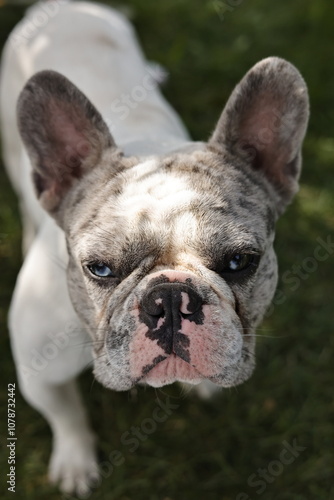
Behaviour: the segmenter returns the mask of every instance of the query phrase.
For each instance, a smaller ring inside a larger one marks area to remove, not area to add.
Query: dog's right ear
[[[108,148],[116,148],[114,141],[101,115],[81,91],[65,77],[54,71],[43,71],[34,75],[26,84],[20,95],[17,108],[19,129],[33,166],[33,180],[38,198],[45,209],[55,216],[67,192],[85,173],[93,168],[99,161],[104,150]]]

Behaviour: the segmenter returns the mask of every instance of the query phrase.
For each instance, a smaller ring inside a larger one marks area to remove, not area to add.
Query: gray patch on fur
[[[145,158],[125,157],[117,149],[100,115],[84,96],[68,81],[56,73],[44,72],[33,77],[22,92],[18,109],[20,128],[35,170],[35,180],[41,202],[65,230],[70,258],[68,272],[69,289],[74,307],[95,341],[95,375],[102,383],[111,388],[121,390],[129,388],[139,380],[130,376],[131,346],[138,334],[136,313],[152,273],[182,271],[194,276],[199,293],[206,293],[214,319],[222,330],[217,332],[217,349],[211,352],[209,357],[218,367],[217,355],[226,364],[217,372],[207,376],[217,384],[227,387],[243,382],[250,376],[255,364],[255,331],[273,297],[277,280],[277,264],[273,249],[274,223],[296,191],[300,170],[300,151],[308,120],[308,102],[306,86],[298,71],[290,64],[278,58],[270,58],[260,62],[251,69],[233,92],[209,142],[177,146],[159,156],[150,153]],[[260,257],[258,268],[242,278],[230,279],[220,271],[225,257],[236,253],[257,253]],[[102,283],[87,272],[88,262],[103,262],[111,268],[116,277]],[[66,158],[58,156],[65,143],[74,155],[73,168],[66,168]],[[57,124],[57,116],[61,117],[59,123],[70,131],[68,143]],[[148,359],[143,367],[154,367],[153,359]],[[77,140],[85,146],[80,153],[76,148]],[[238,347],[238,335],[242,336],[242,349]],[[227,318],[219,316],[220,309],[226,312]],[[153,358],[162,361],[161,352]]]

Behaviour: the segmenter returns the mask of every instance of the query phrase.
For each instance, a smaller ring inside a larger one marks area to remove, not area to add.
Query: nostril
[[[182,302],[180,308],[180,312],[183,318],[192,315],[201,309],[201,308],[203,304],[202,298],[195,292],[189,289],[187,293],[183,292],[181,293],[182,297]]]
[[[163,317],[165,314],[164,308],[163,308],[162,304],[160,305],[152,306],[150,307],[150,311],[145,311],[147,312],[151,315],[154,316]]]
[[[187,319],[187,317],[189,317],[193,315],[195,311],[193,312],[186,312],[180,311],[180,314],[182,318]]]
[[[154,297],[154,294],[150,293],[150,294],[144,296],[143,300],[142,301],[142,307],[145,312],[151,316],[163,317],[165,313],[164,307],[163,306],[161,297]]]
[[[203,305],[203,299],[191,288],[185,284],[175,283],[156,285],[156,286],[146,292],[142,299],[141,304],[143,311],[150,316],[160,318],[171,314],[174,318],[178,317],[189,318],[200,311]]]
[[[150,308],[144,307],[145,312],[149,314],[151,316],[163,317],[164,315],[164,309],[161,307],[148,307]]]

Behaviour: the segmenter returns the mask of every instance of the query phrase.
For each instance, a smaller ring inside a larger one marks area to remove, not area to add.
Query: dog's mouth
[[[176,381],[187,382],[194,384],[200,383],[205,377],[195,368],[175,354],[173,353],[166,357],[158,358],[153,361],[152,365],[147,366],[144,371],[147,372],[135,383],[145,383],[154,387],[160,387],[172,383]]]
[[[240,376],[240,372],[246,370],[245,361],[242,356],[244,342],[241,323],[233,308],[233,302],[227,293],[218,295],[189,272],[165,271],[150,275],[146,282],[142,283],[142,288],[134,293],[123,303],[118,315],[114,314],[112,321],[113,328],[107,337],[105,346],[107,366],[98,358],[95,373],[99,373],[99,364],[105,372],[103,379],[108,378],[108,387],[125,390],[137,384],[147,384],[154,387],[159,387],[179,381],[196,385],[207,379],[219,385],[231,386]]]

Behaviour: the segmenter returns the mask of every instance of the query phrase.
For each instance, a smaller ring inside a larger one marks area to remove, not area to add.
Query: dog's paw
[[[99,470],[96,456],[95,445],[95,440],[93,435],[79,436],[69,436],[55,440],[49,466],[49,479],[52,484],[58,485],[62,493],[73,494],[81,498],[88,498],[91,489],[97,484],[99,477]]]

